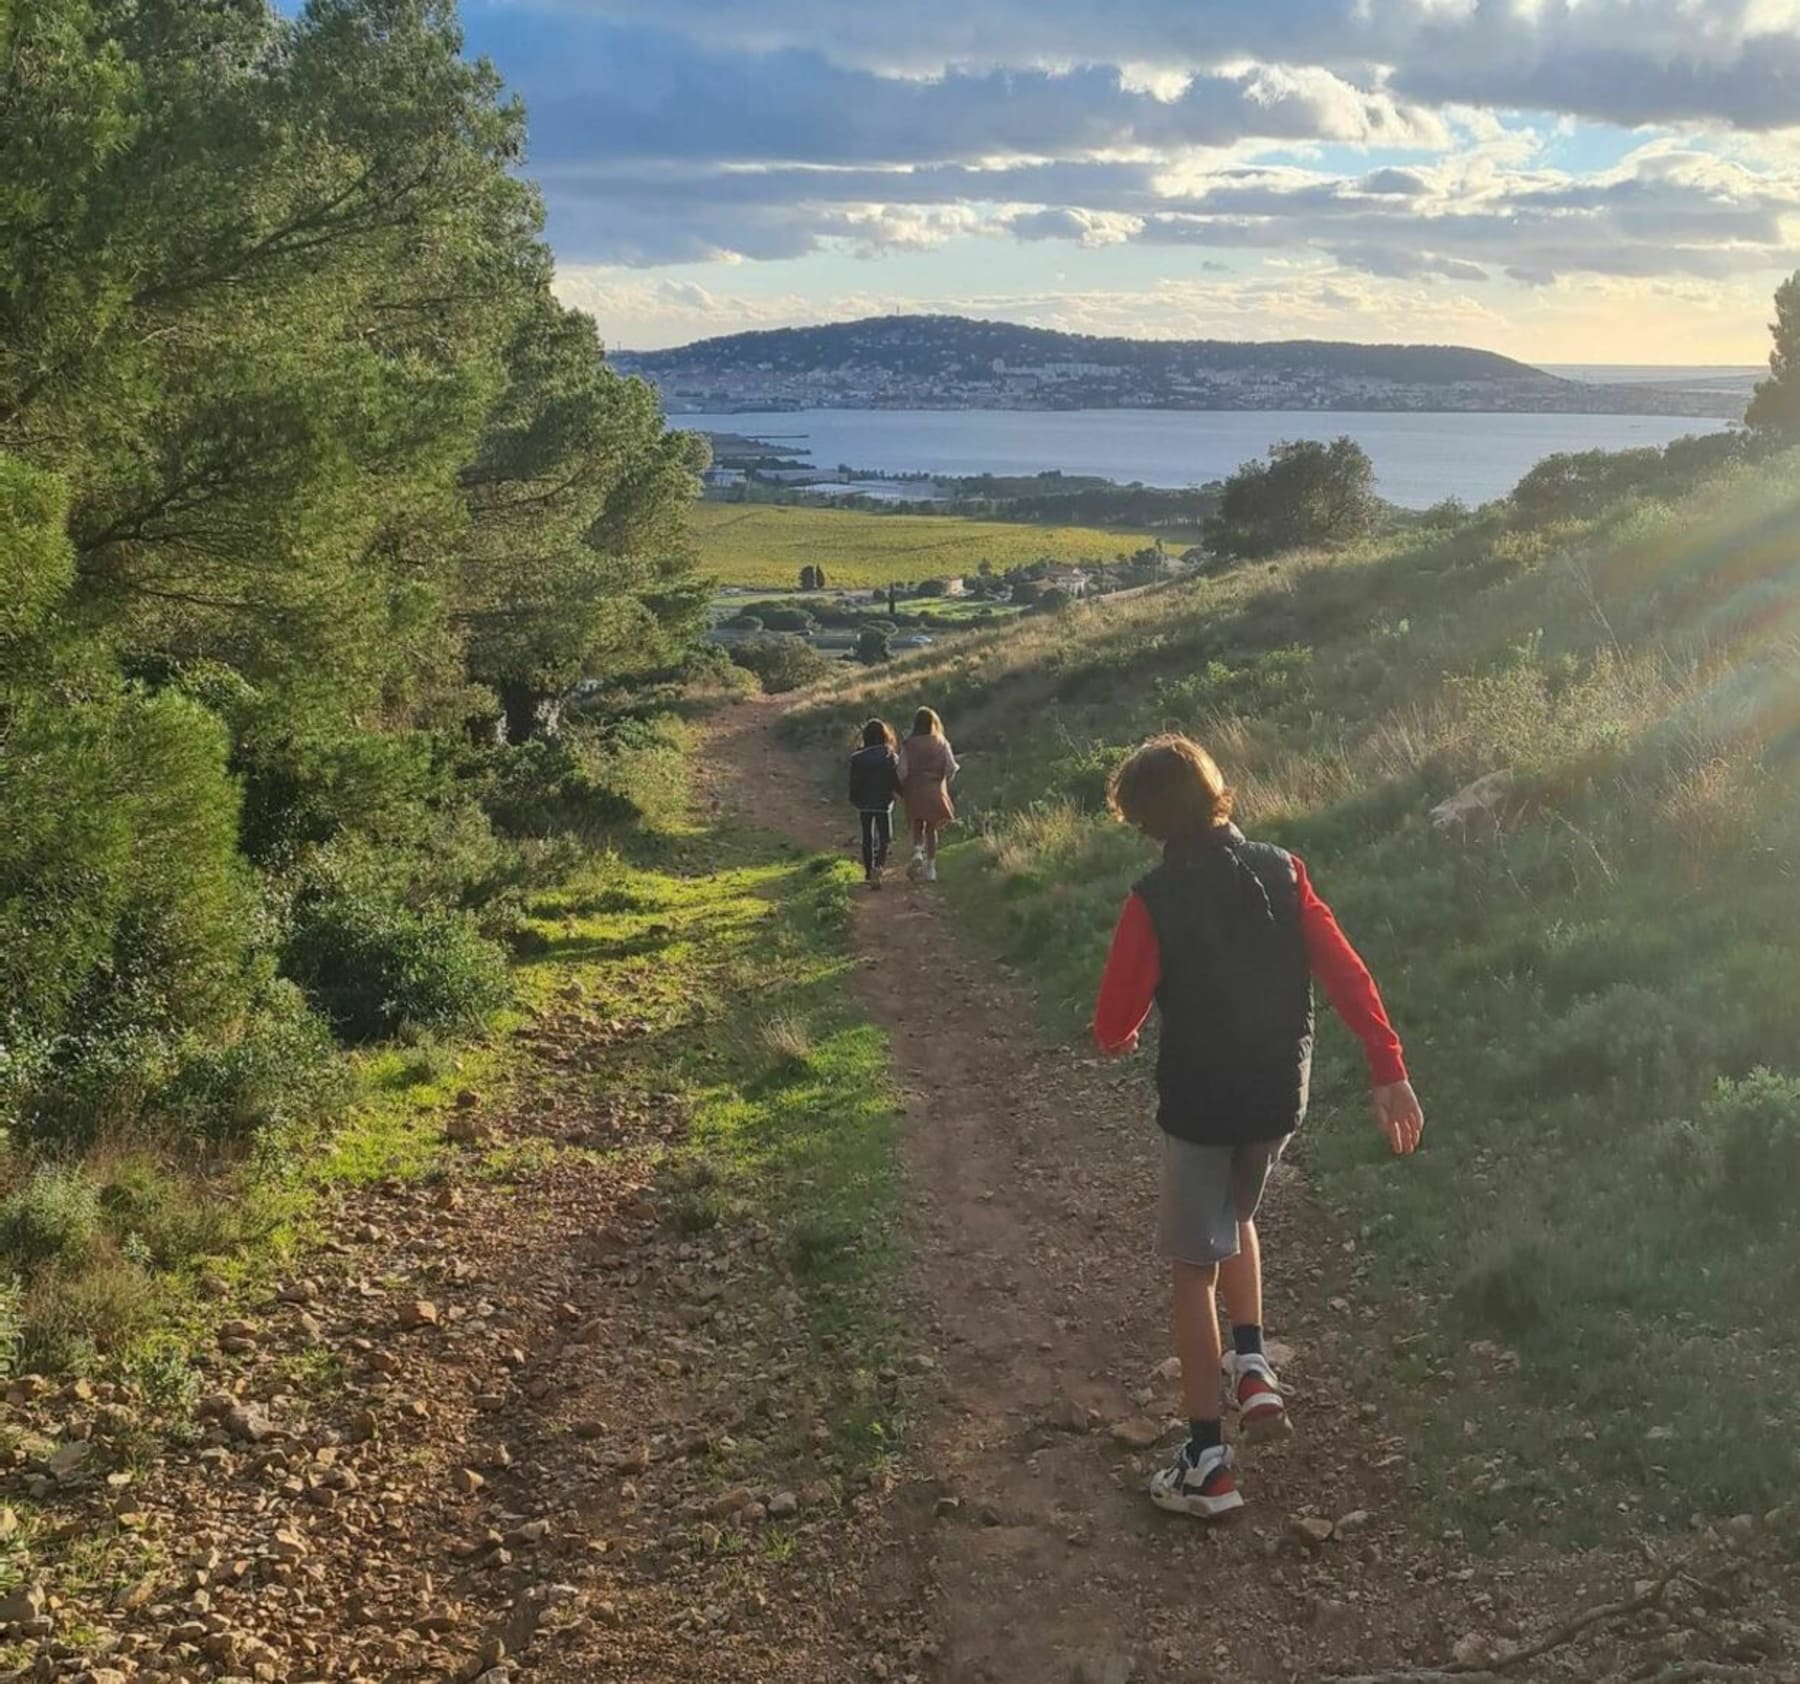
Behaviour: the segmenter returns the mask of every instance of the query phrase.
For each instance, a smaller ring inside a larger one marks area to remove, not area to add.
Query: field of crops
[[[693,525],[703,570],[723,584],[792,588],[802,566],[823,566],[830,586],[867,588],[977,572],[984,559],[998,572],[1046,558],[1062,564],[1114,560],[1149,541],[1141,535],[1074,527],[1049,527],[925,515],[882,515],[836,509],[701,502],[693,510]]]

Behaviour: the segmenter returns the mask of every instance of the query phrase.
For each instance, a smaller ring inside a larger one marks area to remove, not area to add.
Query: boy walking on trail
[[[892,842],[892,806],[901,789],[901,777],[893,730],[880,719],[870,719],[862,729],[862,747],[852,755],[849,768],[849,796],[860,815],[862,856],[866,883],[879,890]]]
[[[1207,751],[1182,736],[1162,736],[1143,744],[1114,773],[1107,792],[1110,811],[1164,845],[1163,862],[1136,885],[1120,914],[1093,1018],[1096,1041],[1108,1055],[1132,1052],[1153,1002],[1162,1017],[1156,1072],[1163,1145],[1159,1240],[1173,1275],[1173,1328],[1190,1428],[1189,1440],[1150,1484],[1157,1506],[1203,1519],[1219,1518],[1243,1507],[1232,1451],[1223,1441],[1220,1371],[1244,1441],[1284,1434],[1290,1425],[1277,1374],[1263,1352],[1261,1260],[1255,1218],[1267,1178],[1306,1112],[1314,1031],[1313,979],[1365,1048],[1377,1122],[1396,1155],[1418,1146],[1424,1119],[1375,982],[1293,854],[1248,840],[1231,822],[1232,795]],[[1222,1293],[1232,1330],[1232,1351],[1222,1351],[1216,1300]]]

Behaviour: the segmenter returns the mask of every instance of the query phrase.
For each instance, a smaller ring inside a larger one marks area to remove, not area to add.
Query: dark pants
[[[891,809],[860,812],[862,857],[866,874],[886,864],[892,840],[892,824]]]

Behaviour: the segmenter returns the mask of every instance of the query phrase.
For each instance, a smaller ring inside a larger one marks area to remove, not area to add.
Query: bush
[[[404,1026],[443,1031],[476,1029],[509,998],[510,987],[503,950],[483,937],[468,914],[394,905],[340,882],[327,882],[304,891],[296,905],[293,929],[283,955],[283,971],[301,985],[344,1042],[359,1043],[393,1036]]]
[[[798,634],[809,634],[817,628],[818,620],[805,609],[768,605],[761,610],[761,617],[764,627],[771,632]]]
[[[33,1370],[41,1372],[80,1372],[92,1366],[95,1352],[117,1350],[145,1327],[155,1307],[155,1289],[143,1270],[125,1258],[108,1254],[79,1269],[48,1268],[28,1287],[21,1301],[21,1359]]]
[[[254,1003],[237,1038],[222,1044],[201,1044],[185,1057],[155,1106],[187,1134],[221,1142],[244,1143],[266,1132],[324,1119],[349,1096],[350,1076],[336,1054],[329,1027],[311,1010],[299,988],[286,979],[272,979]]]
[[[498,829],[511,836],[543,836],[559,830],[578,829],[588,822],[627,819],[634,815],[631,805],[597,778],[592,757],[583,753],[582,740],[574,734],[539,737],[517,745],[501,745],[487,752],[481,784],[481,803]]]
[[[153,696],[121,688],[91,701],[33,697],[8,710],[6,752],[0,756],[0,1001],[4,1001],[5,1042],[19,1049],[0,1069],[0,1104],[30,1128],[92,1129],[110,1113],[126,1111],[154,1084],[174,1040],[186,1033],[212,1033],[234,1018],[257,932],[257,897],[236,847],[238,797],[226,768],[226,738],[216,719],[191,700],[169,693]]]
[[[1702,1130],[1717,1143],[1720,1196],[1735,1212],[1763,1223],[1800,1220],[1800,1079],[1760,1069],[1741,1081],[1722,1080],[1702,1114]]]
[[[1541,524],[1593,514],[1653,481],[1662,463],[1662,452],[1652,446],[1623,452],[1592,451],[1554,454],[1543,459],[1521,478],[1510,496],[1517,517],[1527,524]]]
[[[1095,745],[1082,752],[1057,762],[1050,770],[1050,784],[1056,793],[1066,797],[1085,813],[1098,814],[1105,811],[1107,786],[1113,772],[1128,751],[1122,746]]]
[[[1361,446],[1346,435],[1328,445],[1315,441],[1288,441],[1271,446],[1266,461],[1247,463],[1226,481],[1219,511],[1205,523],[1207,544],[1216,554],[1236,558],[1253,558],[1305,547],[1342,545],[1362,539],[1372,532],[1377,511],[1373,463]]]
[[[77,1265],[91,1253],[101,1234],[101,1207],[98,1188],[80,1167],[71,1164],[41,1163],[0,1202],[0,1254],[11,1268],[30,1276],[54,1261]]]
[[[780,694],[801,688],[818,681],[831,670],[831,663],[802,639],[786,637],[771,637],[742,643],[732,650],[732,660],[757,675],[765,693]]]
[[[891,639],[888,630],[882,626],[870,625],[862,628],[858,635],[854,650],[854,658],[862,665],[878,665],[891,657]]]

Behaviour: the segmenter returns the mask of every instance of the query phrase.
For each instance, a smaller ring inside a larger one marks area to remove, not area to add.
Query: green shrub
[[[542,839],[564,832],[584,837],[596,828],[629,823],[663,823],[675,820],[686,803],[687,777],[685,745],[679,723],[667,717],[644,719],[625,717],[600,726],[574,725],[556,737],[539,737],[517,746],[502,746],[483,751],[474,768],[482,804],[498,829],[515,838]]]
[[[1065,797],[1084,813],[1104,812],[1106,791],[1111,775],[1127,751],[1121,747],[1096,744],[1055,764],[1050,773],[1051,787],[1057,795]]]
[[[285,979],[272,979],[251,1008],[237,1037],[223,1043],[201,1043],[189,1051],[155,1105],[187,1134],[216,1141],[242,1143],[270,1131],[325,1119],[349,1096],[350,1078],[334,1047],[329,1027],[308,1005],[300,989]]]
[[[542,837],[558,830],[575,829],[588,822],[629,819],[635,813],[629,801],[600,780],[590,759],[573,736],[538,737],[519,745],[497,747],[489,753],[482,785],[482,803],[495,824],[508,835]]]
[[[200,1394],[200,1372],[194,1365],[189,1351],[177,1340],[169,1338],[151,1338],[141,1342],[126,1352],[121,1364],[124,1380],[135,1388],[150,1409],[163,1416],[185,1417],[191,1414]]]
[[[1702,1130],[1717,1143],[1718,1183],[1721,1198],[1738,1214],[1763,1223],[1800,1220],[1800,1079],[1761,1068],[1742,1080],[1722,1080],[1702,1114]]]
[[[1547,1097],[1612,1089],[1644,1100],[1683,1092],[1713,1031],[1709,1015],[1682,1001],[1636,983],[1623,983],[1576,1002],[1540,1030],[1532,1056],[1524,1066],[1523,1091]]]
[[[354,886],[327,882],[303,893],[296,905],[293,928],[283,955],[283,971],[297,982],[344,1042],[361,1043],[393,1036],[405,1025],[439,1032],[476,1029],[509,998],[510,988],[504,952],[483,936],[469,914],[395,905]]]
[[[763,626],[770,632],[801,634],[809,633],[817,628],[818,622],[813,614],[803,608],[766,605],[759,611]]]
[[[831,671],[832,663],[799,637],[765,637],[742,642],[731,651],[733,660],[757,676],[766,694],[781,694],[813,684]]]
[[[0,1000],[5,1000],[4,1041],[18,1051],[0,1062],[0,1098],[26,1127],[89,1131],[112,1113],[128,1111],[155,1082],[180,1035],[212,1033],[235,1017],[258,928],[258,898],[236,847],[238,796],[226,769],[226,742],[218,720],[184,697],[118,690],[91,701],[35,696],[10,709],[0,769]]]
[[[155,1289],[141,1268],[123,1257],[102,1255],[83,1267],[50,1266],[34,1279],[22,1298],[21,1360],[36,1372],[81,1372],[92,1367],[96,1352],[117,1350],[145,1328],[156,1305]]]
[[[101,1236],[101,1205],[98,1186],[78,1165],[46,1162],[37,1166],[0,1203],[0,1258],[27,1276],[56,1261],[79,1265],[93,1250]]]
[[[1285,441],[1269,447],[1266,460],[1247,462],[1225,481],[1219,509],[1206,523],[1206,543],[1216,555],[1253,559],[1297,548],[1348,544],[1371,533],[1377,511],[1372,460],[1357,442],[1344,435],[1328,444],[1320,441]]]

